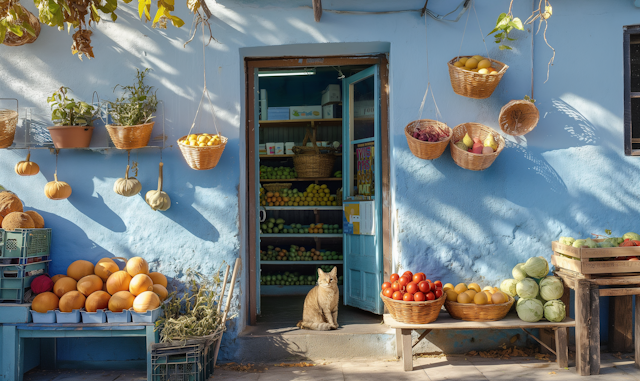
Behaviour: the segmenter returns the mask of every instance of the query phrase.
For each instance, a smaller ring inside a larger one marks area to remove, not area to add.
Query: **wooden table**
[[[23,381],[24,339],[33,338],[61,338],[84,337],[145,337],[147,354],[147,378],[151,380],[151,344],[157,342],[153,323],[91,324],[2,324],[2,354],[4,371],[8,381]],[[55,364],[56,351],[53,347],[51,361]]]
[[[575,290],[576,350],[576,370],[578,374],[583,375],[599,374],[600,368],[600,311],[599,298],[603,296],[616,297],[610,317],[613,321],[613,326],[620,325],[626,325],[627,329],[620,328],[611,332],[610,342],[615,340],[624,347],[625,340],[630,344],[632,340],[631,335],[631,299],[633,295],[640,295],[640,275],[626,275],[612,276],[602,275],[586,277],[574,272],[560,269],[553,272],[564,281],[565,289],[565,303],[569,310],[569,288]],[[636,296],[635,313],[635,340],[636,366],[640,367],[640,314],[640,302]],[[601,290],[600,286],[611,286]]]
[[[526,329],[543,328],[548,328],[555,331],[556,345],[555,351],[559,368],[564,368],[568,366],[568,351],[567,328],[571,327],[575,327],[575,321],[568,317],[562,322],[557,322],[540,321],[535,323],[531,323],[520,320],[515,313],[508,314],[503,320],[484,322],[473,322],[458,320],[451,318],[448,313],[443,310],[435,322],[427,324],[407,324],[398,322],[392,318],[390,314],[384,314],[384,322],[392,328],[396,329],[396,348],[398,357],[402,357],[405,371],[413,371],[413,365],[412,348],[416,345],[433,330],[465,330],[488,329],[522,329],[528,334],[532,334]],[[424,330],[417,342],[412,345],[411,334],[413,330]],[[534,335],[533,338],[540,342]]]

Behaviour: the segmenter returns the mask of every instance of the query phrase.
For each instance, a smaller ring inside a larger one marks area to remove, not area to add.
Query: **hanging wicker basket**
[[[132,126],[106,125],[110,137],[116,148],[126,150],[147,147],[153,128],[155,122],[150,122],[148,123]]]
[[[394,319],[398,322],[409,324],[425,324],[430,323],[436,320],[445,301],[447,295],[443,295],[438,299],[431,301],[424,301],[420,302],[395,300],[385,296],[380,292],[380,297]]]
[[[270,184],[264,184],[261,186],[269,192],[279,192],[285,189],[290,189],[292,185],[292,183],[274,183]]]
[[[3,44],[9,46],[19,46],[34,42],[38,38],[41,29],[39,20],[36,16],[21,5],[19,6],[23,9],[21,10],[28,15],[28,21],[30,25],[31,25],[35,32],[35,36],[31,35],[25,31],[21,37],[11,32],[7,31]]]
[[[2,109],[0,112],[0,148],[6,148],[12,145],[14,140],[15,132],[18,120],[18,112],[16,111],[6,109]]]
[[[428,160],[439,158],[446,148],[452,135],[452,129],[444,123],[435,120],[425,119],[413,121],[406,126],[404,130],[410,150],[417,158]],[[449,135],[446,139],[438,142],[432,142],[422,141],[413,137],[413,133],[417,129],[428,125],[434,125],[447,132]]]
[[[450,141],[450,149],[452,157],[456,164],[463,168],[476,171],[480,171],[489,168],[498,156],[505,146],[504,138],[498,133],[489,127],[478,123],[465,123],[454,127],[452,137]],[[498,145],[497,150],[492,154],[475,154],[464,150],[456,146],[455,143],[461,140],[468,133],[471,138],[477,137],[484,141],[488,134],[492,134]]]
[[[516,136],[524,135],[534,129],[539,120],[539,112],[536,106],[532,102],[525,100],[512,100],[504,106],[501,109],[499,116],[499,123],[502,131],[509,135]]]
[[[495,321],[503,319],[508,313],[514,301],[513,297],[509,296],[509,300],[505,303],[501,304],[492,304],[478,305],[470,303],[459,303],[446,300],[444,306],[452,318],[460,320],[480,322],[487,321]]]
[[[205,147],[187,145],[182,143],[189,135],[185,135],[178,140],[177,143],[189,167],[195,170],[208,170],[216,167],[227,143],[228,139],[220,134],[221,144],[212,146],[203,146]]]
[[[333,154],[338,150],[331,147],[319,147],[313,134],[307,131],[302,146],[294,146],[292,149],[294,153],[293,162],[295,170],[299,178],[326,178],[330,177],[337,157]],[[313,146],[306,146],[310,139]]]
[[[506,64],[495,60],[491,60],[492,66],[498,69],[498,74],[482,74],[464,69],[454,66],[455,62],[464,57],[470,58],[473,56],[462,56],[454,58],[448,62],[448,66],[451,83],[453,89],[456,94],[467,97],[477,99],[484,99],[490,97],[499,83],[502,77],[508,68]]]

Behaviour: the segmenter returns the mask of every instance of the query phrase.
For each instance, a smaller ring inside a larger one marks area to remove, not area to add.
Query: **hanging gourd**
[[[26,161],[21,161],[17,163],[15,167],[15,171],[18,175],[23,176],[31,176],[35,175],[39,173],[39,167],[37,163],[30,161],[30,152],[27,157]]]
[[[157,210],[164,211],[168,210],[171,204],[170,198],[166,192],[162,191],[163,179],[163,164],[164,163],[160,162],[159,167],[159,171],[158,190],[154,190],[146,192],[145,200],[153,210]]]
[[[118,194],[126,197],[130,197],[136,195],[142,190],[142,186],[140,182],[134,177],[129,178],[128,173],[129,173],[130,165],[127,165],[126,173],[124,178],[120,178],[115,182],[114,187],[114,192]]]
[[[71,186],[67,183],[62,181],[58,181],[57,174],[56,172],[54,175],[54,180],[46,184],[44,190],[45,196],[50,199],[55,200],[62,200],[67,198],[71,195],[72,191]]]

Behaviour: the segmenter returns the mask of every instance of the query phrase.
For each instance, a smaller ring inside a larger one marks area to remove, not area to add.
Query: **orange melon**
[[[144,274],[138,274],[133,277],[130,283],[129,287],[129,291],[135,296],[137,296],[146,291],[153,291],[153,284],[154,286],[152,279],[148,275]]]
[[[95,266],[94,271],[95,274],[100,277],[103,281],[107,281],[108,278],[115,272],[119,271],[119,267],[112,259],[108,258],[101,258]]]
[[[59,308],[61,312],[71,312],[75,310],[83,308],[85,304],[86,298],[83,294],[78,291],[71,291],[61,296],[59,303]]]
[[[65,276],[56,281],[54,285],[53,292],[60,298],[65,294],[69,292],[77,290],[77,281],[70,277]]]
[[[102,289],[103,285],[103,282],[101,278],[94,274],[88,275],[80,279],[77,283],[77,290],[83,294],[84,296],[88,296],[93,293]]]
[[[85,305],[86,312],[95,312],[100,309],[104,309],[108,308],[109,301],[111,297],[111,295],[104,291],[96,291],[87,297]]]
[[[67,272],[67,276],[71,277],[77,281],[83,277],[89,275],[94,274],[94,266],[91,262],[84,260],[78,260],[69,265]]]
[[[161,301],[165,301],[168,296],[168,292],[167,289],[163,286],[159,284],[154,284],[153,287],[153,292],[155,292],[159,297]]]
[[[133,277],[139,274],[149,274],[149,266],[147,261],[140,257],[133,257],[127,261],[126,267],[126,271]]]
[[[120,291],[128,291],[129,287],[132,277],[125,271],[117,271],[109,277],[106,283],[107,285],[107,291],[112,295]]]
[[[32,310],[41,313],[45,313],[48,311],[57,309],[59,305],[59,299],[57,295],[52,292],[45,292],[37,295],[32,302]]]
[[[139,295],[134,299],[133,306],[134,311],[142,313],[158,308],[160,305],[160,300],[159,296],[155,293],[151,291],[145,291]]]
[[[149,276],[152,280],[154,285],[157,284],[161,285],[165,288],[169,287],[168,286],[168,282],[166,277],[162,274],[158,272],[152,272],[148,274]]]
[[[135,301],[135,296],[128,291],[119,291],[114,294],[110,299],[108,305],[109,310],[113,312],[122,312],[123,310],[130,309],[133,305],[134,299]]]

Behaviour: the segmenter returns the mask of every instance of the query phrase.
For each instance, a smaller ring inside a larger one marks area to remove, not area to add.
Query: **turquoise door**
[[[378,64],[371,67],[343,80],[343,172],[344,237],[343,241],[344,265],[344,304],[360,308],[381,315],[384,307],[379,295],[383,276],[381,185],[381,162],[376,158],[380,149],[380,85]]]

